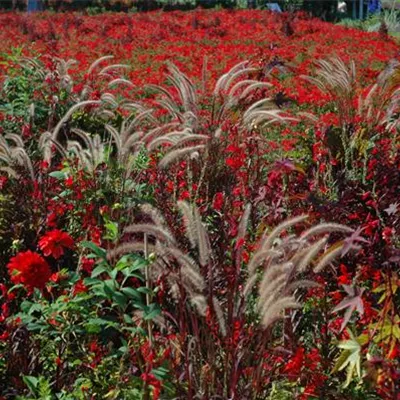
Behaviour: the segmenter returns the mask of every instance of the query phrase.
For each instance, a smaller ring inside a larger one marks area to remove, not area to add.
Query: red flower
[[[189,198],[190,198],[190,194],[189,191],[184,191],[181,193],[180,200],[185,200]]]
[[[52,274],[49,266],[45,260],[37,253],[30,251],[26,251],[18,254],[10,260],[9,264],[7,265],[11,280],[15,284],[22,284],[30,291],[36,288],[43,289],[50,278]]]
[[[72,292],[73,296],[75,296],[80,293],[85,293],[89,290],[88,289],[83,282],[83,281],[81,278],[74,286]]]
[[[296,352],[292,357],[290,361],[285,366],[283,371],[292,377],[297,377],[300,373],[303,365],[304,359],[304,349],[303,347],[299,347]]]
[[[74,184],[73,178],[72,177],[68,177],[67,179],[66,177],[65,183],[66,187],[70,187],[69,188],[73,186]]]
[[[154,400],[158,400],[160,395],[161,389],[161,381],[158,380],[153,374],[149,373],[143,373],[141,376],[142,380],[148,385],[149,385],[153,387],[152,395],[152,399]]]
[[[225,161],[226,165],[232,168],[233,169],[237,169],[241,168],[244,164],[244,162],[242,158],[236,157],[228,157]]]
[[[99,227],[93,226],[95,227],[91,227],[90,232],[90,237],[92,242],[99,246],[101,243],[101,231]]]
[[[49,232],[48,232],[41,238],[39,242],[39,246],[45,256],[52,256],[57,259],[64,254],[64,248],[73,248],[74,242],[70,235],[66,233],[59,230],[54,230]]]
[[[83,257],[81,260],[81,270],[85,272],[90,275],[94,267],[95,261],[96,260],[85,258],[87,257]]]
[[[215,195],[212,207],[217,211],[220,211],[222,208],[224,204],[224,194],[221,192],[219,192]]]
[[[8,180],[8,178],[4,176],[0,176],[0,189],[4,189],[2,188],[4,187]]]

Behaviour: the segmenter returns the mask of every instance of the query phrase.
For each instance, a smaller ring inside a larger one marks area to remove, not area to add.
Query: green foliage
[[[151,321],[160,314],[160,306],[145,300],[153,298],[155,292],[144,286],[131,286],[130,282],[134,279],[138,282],[144,282],[143,270],[148,262],[138,255],[125,255],[113,266],[108,263],[105,250],[90,242],[82,242],[82,247],[88,250],[87,258],[96,259],[96,265],[90,277],[83,280],[84,290],[78,293],[74,288],[79,284],[77,275],[64,270],[59,273],[65,278],[60,285],[53,284],[52,291],[65,290],[68,294],[48,299],[40,291],[35,291],[33,298],[22,302],[18,316],[31,334],[33,342],[41,343],[41,351],[38,356],[43,366],[43,377],[25,376],[23,379],[30,391],[30,397],[19,399],[86,399],[80,388],[85,387],[86,392],[103,396],[102,398],[118,399],[122,394],[126,399],[133,398],[141,399],[142,380],[134,376],[126,380],[126,385],[121,385],[121,376],[127,375],[130,367],[129,358],[130,347],[133,342],[144,340],[148,333],[134,321],[134,313],[141,312],[144,320]],[[77,377],[74,394],[68,395],[63,392],[54,394],[52,378],[60,368],[53,360],[58,357],[62,359],[62,368],[68,370],[71,375]],[[84,368],[84,363],[91,362],[86,340],[88,334],[101,344],[108,347],[109,352],[103,356],[95,370]],[[161,380],[167,379],[168,370],[161,366],[153,371],[154,376]],[[120,386],[110,390],[114,383]]]
[[[353,379],[354,375],[360,379],[362,378],[361,367],[361,352],[362,346],[368,342],[368,335],[362,335],[356,338],[352,332],[348,330],[349,336],[350,334],[350,339],[343,341],[339,343],[338,347],[343,350],[335,365],[333,372],[341,371],[346,369],[347,373],[347,377],[344,386],[345,388],[348,387]]]
[[[44,76],[40,72],[37,61],[34,59],[30,62],[23,61],[21,48],[14,48],[11,54],[2,54],[1,58],[5,60],[1,63],[7,68],[7,75],[0,89],[0,112],[12,118],[3,120],[0,125],[8,133],[14,132],[20,133],[22,125],[34,120],[36,125],[40,125],[45,123],[50,111],[50,106],[47,99],[43,96],[46,92],[47,86],[44,80]]]

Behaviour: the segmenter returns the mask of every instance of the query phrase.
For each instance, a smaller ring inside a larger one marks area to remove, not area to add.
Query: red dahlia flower
[[[30,291],[34,289],[34,288],[43,289],[50,278],[52,273],[48,264],[39,254],[31,251],[26,251],[18,254],[12,258],[7,266],[11,279],[14,284],[22,284]]]
[[[54,230],[49,232],[48,232],[41,238],[39,242],[39,246],[45,256],[52,256],[57,259],[64,254],[64,248],[72,248],[74,244],[72,237],[66,233],[59,230]]]

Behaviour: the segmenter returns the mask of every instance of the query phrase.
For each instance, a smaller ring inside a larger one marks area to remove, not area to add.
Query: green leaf
[[[50,173],[49,172],[49,176],[59,180],[65,180],[67,176],[66,175],[64,172],[60,171],[54,171]]]
[[[112,221],[109,221],[104,225],[106,229],[106,234],[104,235],[104,239],[110,240],[113,241],[117,240],[118,236],[118,225],[117,223]]]
[[[27,313],[28,313],[32,306],[32,302],[25,300],[21,303],[20,307],[22,312]]]
[[[152,294],[152,291],[148,288],[144,287],[140,287],[136,289],[138,290],[137,291],[141,293],[148,294]]]
[[[115,280],[117,276],[119,271],[117,269],[113,269],[110,273],[110,277]]]
[[[143,299],[142,298],[142,296],[136,289],[129,287],[125,287],[127,288],[122,288],[121,291],[122,292],[126,295],[131,298],[135,298],[139,300]]]
[[[136,270],[144,268],[145,264],[145,259],[135,254],[127,254],[129,255],[125,255],[117,262],[116,267],[118,270],[122,271],[129,267],[130,272],[131,271],[136,271]]]
[[[100,333],[102,328],[102,327],[106,327],[115,326],[115,322],[100,318],[90,318],[85,325],[85,328],[88,333]]]
[[[67,189],[63,191],[58,195],[58,197],[65,197],[73,193],[71,190]],[[54,198],[57,198],[57,195],[56,197]]]
[[[155,318],[159,315],[161,314],[161,310],[155,303],[151,304],[147,307],[145,308],[144,313],[143,319],[146,320],[151,320]]]
[[[128,324],[132,324],[132,317],[130,315],[126,314],[123,315],[124,322]]]
[[[347,376],[346,381],[344,387],[346,388],[351,383],[355,372],[360,380],[362,378],[361,371],[361,353],[362,345],[365,344],[365,339],[364,335],[359,336],[357,339],[349,329],[350,339],[339,343],[338,347],[344,350],[339,357],[332,372],[340,371],[347,368]]]
[[[110,280],[105,281],[103,286],[104,290],[104,291],[108,297],[112,298],[113,295],[116,289],[116,287],[115,283],[112,279],[108,279]]]
[[[88,323],[95,325],[105,325],[109,324],[110,321],[106,320],[107,319],[97,318],[90,318],[88,321]]]
[[[103,265],[100,265],[93,269],[91,276],[93,278],[95,278],[105,272],[108,272],[108,268],[107,267]]]
[[[39,379],[33,376],[23,376],[23,380],[24,382],[30,390],[32,394],[36,395],[37,386],[38,388]]]
[[[81,243],[82,247],[90,249],[96,256],[106,261],[107,261],[106,255],[106,251],[98,246],[92,242],[86,241],[82,241]]]
[[[169,371],[167,368],[160,366],[160,367],[152,369],[151,373],[159,380],[163,380],[167,378],[168,376]]]
[[[119,307],[123,308],[125,307],[127,303],[127,299],[125,295],[120,292],[114,292],[113,297],[114,301]]]

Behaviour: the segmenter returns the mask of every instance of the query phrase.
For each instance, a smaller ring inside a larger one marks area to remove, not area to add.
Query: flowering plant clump
[[[281,15],[259,10],[196,10],[189,12],[83,15],[76,13],[23,15],[14,13],[0,13],[0,83],[0,394],[6,399],[224,399],[370,399],[399,400],[400,386],[400,202],[398,198],[400,183],[400,65],[398,43],[389,37],[328,24],[302,13]]]
[[[7,266],[10,276],[11,281],[15,284],[21,284],[30,290],[37,288],[42,290],[49,280],[52,273],[48,264],[39,254],[31,251],[24,251],[26,252],[21,252],[11,259]]]
[[[74,245],[74,241],[70,235],[66,233],[59,230],[53,230],[48,232],[40,238],[39,242],[39,246],[45,256],[51,256],[57,259],[63,255],[65,249],[72,249]]]

